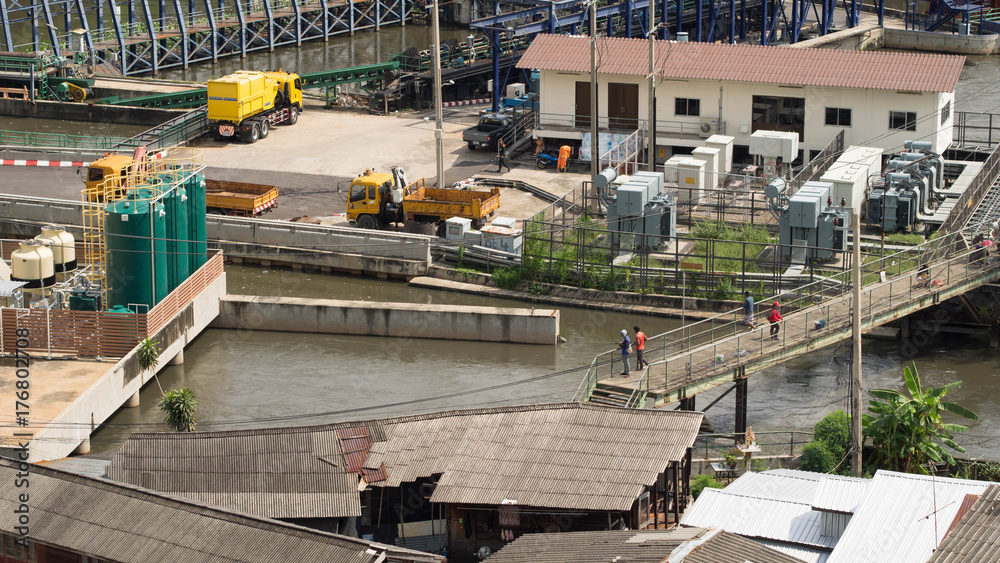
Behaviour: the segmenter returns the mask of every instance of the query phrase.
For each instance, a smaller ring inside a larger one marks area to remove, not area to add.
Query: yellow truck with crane
[[[411,183],[407,181],[405,172],[398,167],[393,167],[390,173],[367,171],[352,180],[347,203],[347,217],[350,223],[366,229],[385,228],[394,223],[416,222],[436,224],[439,237],[443,234],[446,220],[452,217],[461,217],[471,219],[475,227],[481,227],[500,206],[499,188],[493,188],[489,191],[453,189],[427,188],[424,178]]]
[[[240,70],[232,74],[207,81],[207,115],[209,132],[216,140],[237,139],[250,144],[267,137],[272,127],[281,124],[295,125],[302,110],[302,79],[296,74],[282,71],[266,72]]]

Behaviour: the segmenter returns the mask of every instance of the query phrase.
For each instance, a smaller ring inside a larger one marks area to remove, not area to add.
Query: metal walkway
[[[837,275],[767,299],[762,302],[780,301],[785,319],[777,339],[769,338],[764,314],[757,314],[762,327],[750,333],[742,322],[742,309],[729,312],[647,339],[645,357],[652,365],[628,379],[615,375],[622,370],[620,350],[613,350],[600,354],[594,359],[577,393],[577,400],[641,408],[649,397],[659,406],[691,398],[699,393],[728,383],[744,381],[748,375],[807,352],[822,348],[850,338],[853,328],[852,317],[851,271]],[[1000,212],[1000,148],[991,154],[980,173],[960,199],[955,212],[942,227],[944,235],[920,246],[885,258],[880,264],[895,264],[884,282],[879,278],[880,260],[864,266],[860,326],[864,332],[1000,279],[1000,260],[987,264],[973,264],[967,237],[988,227]],[[916,270],[921,263],[930,264],[932,278],[941,282],[931,288],[917,287]]]

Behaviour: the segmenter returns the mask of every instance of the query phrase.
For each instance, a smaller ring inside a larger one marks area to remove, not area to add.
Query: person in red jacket
[[[779,304],[777,301],[773,303],[768,319],[770,323],[770,332],[771,338],[777,340],[780,328],[779,323],[784,320],[779,311]]]

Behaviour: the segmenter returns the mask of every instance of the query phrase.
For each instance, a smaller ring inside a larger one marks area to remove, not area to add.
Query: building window
[[[675,98],[675,115],[684,116],[700,116],[700,99]]]
[[[943,107],[941,111],[941,125],[945,125],[949,119],[951,115],[951,101],[949,100]]]
[[[35,546],[33,541],[27,540],[23,542],[18,542],[18,538],[5,534],[3,537],[3,553],[9,559],[13,559],[19,561],[36,562]]]
[[[890,111],[889,122],[889,128],[895,130],[916,131],[916,113],[914,112]]]
[[[800,142],[804,141],[805,106],[805,98],[780,97],[768,96],[752,96],[752,133],[761,130],[795,132],[799,134]]]
[[[826,108],[825,125],[832,126],[836,126],[851,127],[851,114],[852,110],[848,108]]]

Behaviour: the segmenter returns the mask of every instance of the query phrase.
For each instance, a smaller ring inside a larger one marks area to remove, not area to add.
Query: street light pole
[[[591,135],[591,181],[596,185],[596,179],[600,171],[599,166],[598,112],[597,89],[597,76],[596,45],[597,37],[596,22],[597,0],[591,0],[590,7],[590,19],[589,23],[591,40],[591,88],[590,92]]]
[[[445,188],[444,169],[443,126],[442,87],[440,47],[440,34],[438,0],[433,0],[432,9],[432,33],[434,43],[432,47],[433,61],[434,102],[435,110],[435,127],[434,134],[436,146],[437,182],[437,188]]]

